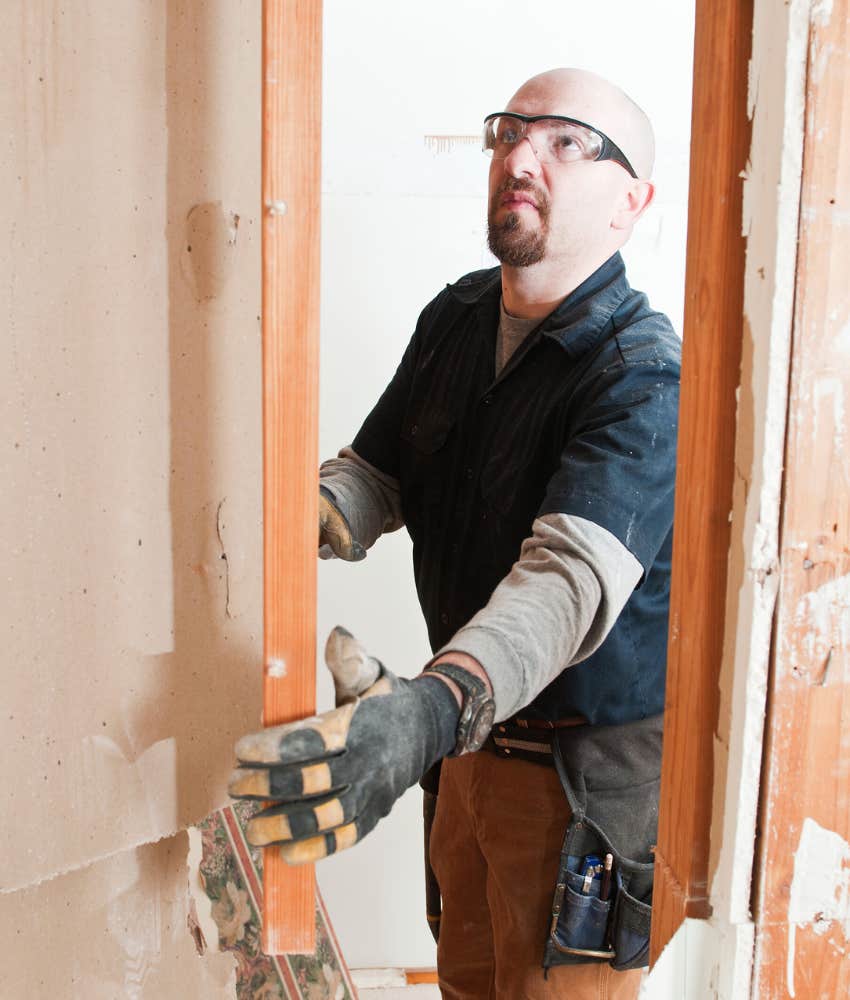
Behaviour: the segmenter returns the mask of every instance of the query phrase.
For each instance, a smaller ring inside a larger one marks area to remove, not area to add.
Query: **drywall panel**
[[[778,576],[780,497],[782,479],[803,148],[803,117],[809,11],[808,0],[793,0],[779,13],[771,0],[756,0],[749,88],[752,140],[744,192],[743,230],[747,237],[742,365],[737,403],[737,432],[723,662],[720,679],[720,708],[715,743],[715,802],[712,820],[712,908],[717,921],[749,925],[752,868],[761,765],[767,677]]]
[[[235,737],[258,724],[261,598],[259,261],[256,216],[259,197],[258,1],[84,4],[9,0],[0,13],[0,52],[9,84],[0,89],[2,207],[0,257],[4,355],[0,384],[3,441],[0,447],[0,569],[6,593],[1,612],[4,753],[0,765],[0,889],[7,891],[180,829],[221,803]]]
[[[188,836],[184,834],[126,852],[14,894],[0,895],[0,935],[4,943],[0,975],[0,997],[60,1000],[154,1000],[234,1000],[236,966],[232,955],[218,953],[214,923],[208,940],[199,928],[189,895]]]

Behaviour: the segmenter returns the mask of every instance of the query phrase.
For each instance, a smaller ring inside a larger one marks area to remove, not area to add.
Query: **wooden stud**
[[[754,912],[756,935],[754,996],[767,1000],[796,996],[800,1000],[850,996],[850,943],[847,937],[849,856],[843,863],[823,847],[850,840],[850,471],[850,429],[845,404],[850,398],[850,243],[846,236],[850,205],[850,0],[838,0],[820,9],[812,8],[806,98],[803,168],[780,549],[780,578],[769,688]],[[821,898],[824,908],[801,902]]]
[[[741,231],[742,179],[751,141],[747,111],[747,78],[753,20],[753,0],[696,0],[696,20],[686,284],[665,730],[651,949],[653,963],[684,917],[706,917],[709,912],[707,883],[713,776],[713,739],[718,713],[718,677],[722,651],[736,425],[736,399],[743,335],[744,242]]]
[[[262,320],[263,352],[264,544],[264,725],[269,726],[307,715],[315,710],[315,677],[318,505],[318,396],[320,231],[322,6],[319,0],[263,0],[262,157]],[[315,952],[315,875],[313,865],[290,869],[272,847],[264,856],[263,951],[272,955]]]

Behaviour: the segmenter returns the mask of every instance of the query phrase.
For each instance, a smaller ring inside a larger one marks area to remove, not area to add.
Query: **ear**
[[[611,227],[615,229],[631,229],[653,200],[655,192],[655,187],[649,180],[632,180],[625,190],[613,215],[611,223]]]

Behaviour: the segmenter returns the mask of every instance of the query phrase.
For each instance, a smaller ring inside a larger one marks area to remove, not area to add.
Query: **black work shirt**
[[[663,711],[680,360],[680,343],[667,317],[651,309],[644,294],[630,289],[619,252],[582,283],[526,338],[499,376],[495,378],[495,349],[501,292],[500,268],[475,272],[446,287],[425,309],[394,377],[356,436],[352,447],[362,458],[400,482],[402,511],[412,540],[415,581],[433,649],[438,649],[483,606],[514,563],[536,517],[552,513],[575,515],[594,522],[614,535],[640,562],[644,574],[604,642],[588,659],[565,670],[535,698],[528,712],[548,720],[582,713],[591,723],[612,724],[645,717]]]

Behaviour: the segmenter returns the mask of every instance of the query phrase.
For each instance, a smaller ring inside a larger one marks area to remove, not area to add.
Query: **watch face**
[[[493,726],[495,713],[495,704],[492,698],[488,697],[483,703],[473,717],[470,725],[469,736],[466,742],[466,750],[473,751],[478,750],[485,742]]]

